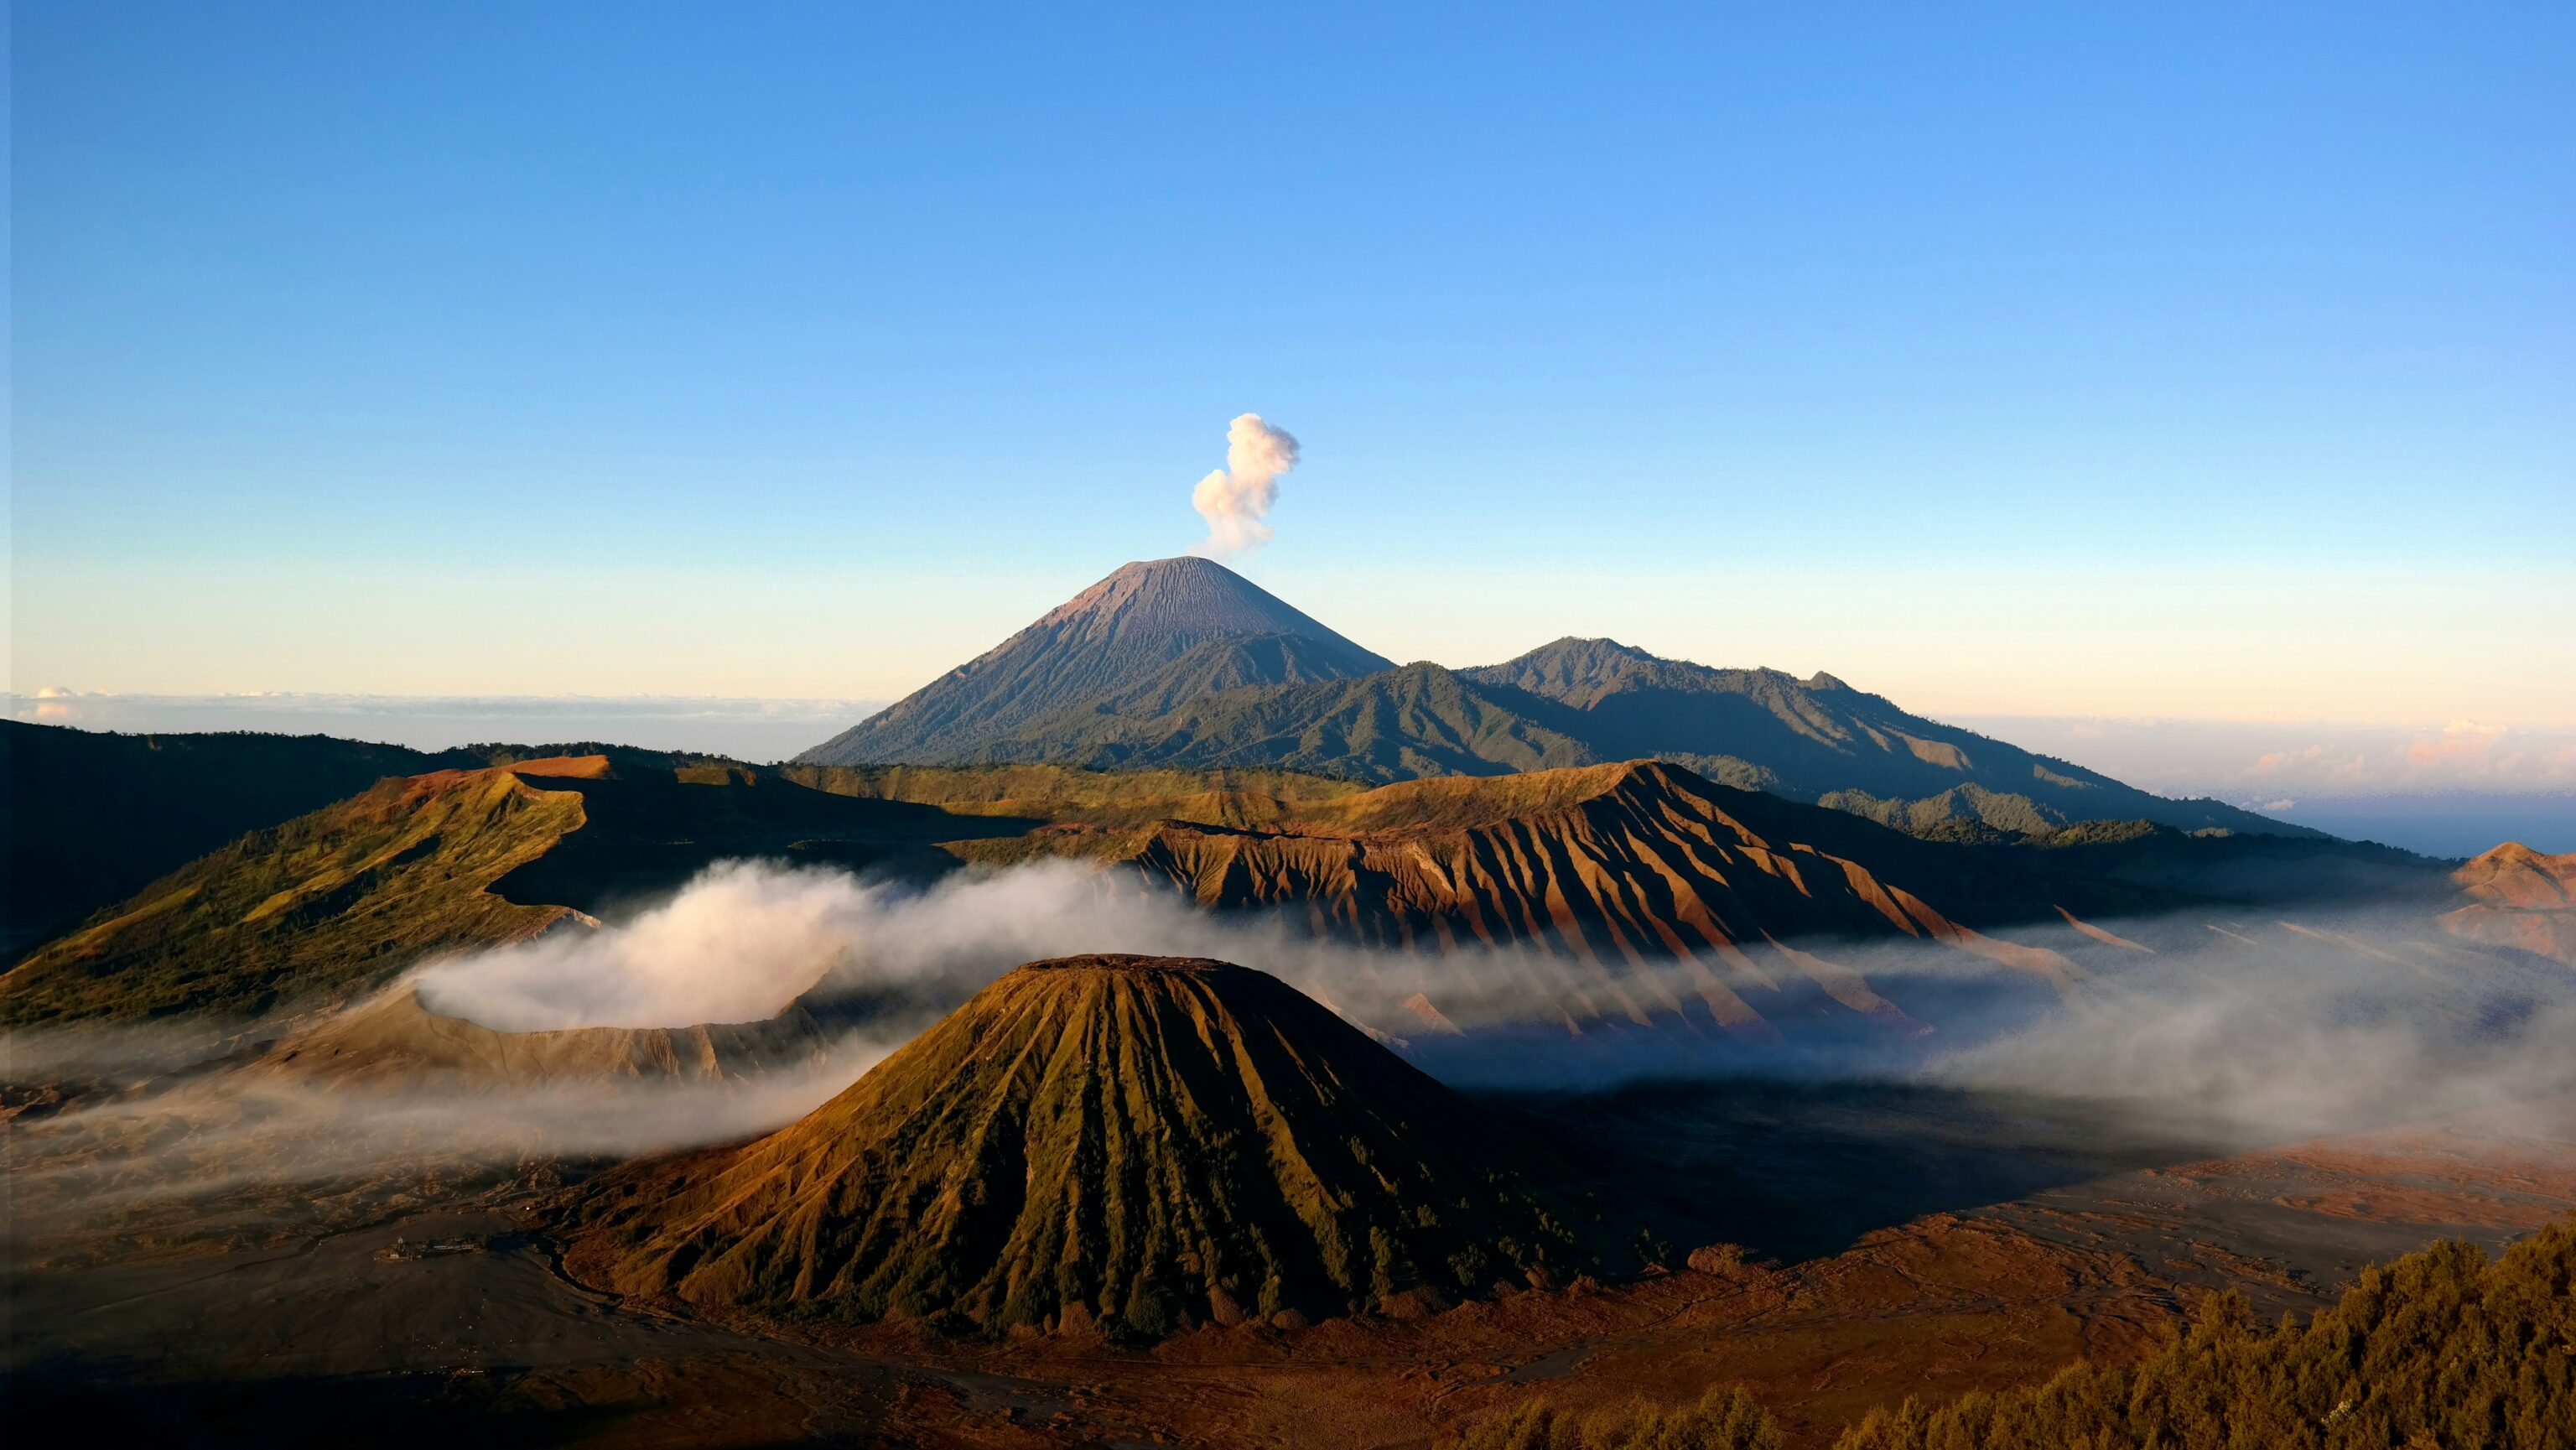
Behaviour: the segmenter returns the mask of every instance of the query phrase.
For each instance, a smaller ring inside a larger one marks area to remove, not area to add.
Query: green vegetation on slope
[[[2079,1362],[2042,1386],[1873,1411],[1836,1441],[1837,1450],[2554,1450],[2576,1444],[2576,1218],[2547,1226],[2491,1263],[2475,1244],[2449,1240],[2366,1270],[2336,1306],[2265,1332],[2238,1294],[2211,1295],[2177,1341],[2142,1363],[2121,1368]],[[1777,1426],[1739,1389],[1714,1389],[1695,1406],[1660,1409],[1642,1403],[1580,1415],[1540,1400],[1481,1421],[1441,1442],[1442,1450],[1768,1450],[1781,1444]]]
[[[561,907],[515,905],[485,888],[544,853],[584,821],[579,795],[535,790],[505,769],[388,779],[350,800],[253,833],[182,868],[32,954],[0,978],[0,1022],[23,1025],[79,1020],[122,1021],[191,1012],[236,1018],[255,1015],[285,1003],[359,991],[433,950],[524,939],[567,914]]]
[[[1514,1167],[1530,1150],[1507,1143],[1490,1110],[1472,1106],[1301,994],[1265,974],[1213,961],[1088,956],[1015,969],[800,1122],[749,1146],[614,1173],[574,1200],[573,1270],[623,1291],[867,1319],[893,1314],[983,1328],[1096,1326],[1121,1337],[1154,1338],[1192,1322],[1419,1307],[1529,1274],[1568,1273],[1592,1261]]]
[[[1168,819],[1247,828],[1284,822],[1310,804],[1358,794],[1366,787],[1348,780],[1279,770],[1251,769],[1105,771],[1061,765],[1023,764],[961,767],[788,765],[777,771],[783,778],[829,794],[932,805],[957,815],[1015,817],[1054,824],[1071,822],[1115,827]]]
[[[0,814],[0,962],[12,959],[182,866],[255,830],[276,826],[361,793],[382,779],[570,756],[605,755],[620,772],[723,763],[707,757],[599,744],[541,746],[476,744],[434,753],[327,736],[237,732],[131,735],[0,721],[0,784],[6,785]]]
[[[1865,814],[1907,828],[1963,817],[2016,833],[2085,820],[2147,818],[2184,829],[2214,827],[2298,836],[2315,833],[2208,800],[2175,801],[2145,793],[2096,772],[1906,712],[1889,701],[1821,673],[1804,681],[1774,669],[1720,669],[1660,657],[1608,640],[1567,638],[1506,663],[1465,672],[1477,683],[1555,705],[1564,715],[1534,709],[1535,716],[1610,759],[1652,757],[1690,763],[1704,756],[1758,767],[1762,780],[1738,780],[1722,769],[1704,770],[1714,778]]]
[[[12,956],[205,853],[258,828],[275,825],[362,792],[383,778],[485,763],[463,751],[432,755],[404,748],[315,736],[248,733],[127,735],[0,720],[0,783],[5,783],[5,874],[0,887],[0,960]]]
[[[594,755],[387,780],[352,798],[236,840],[108,907],[0,977],[0,1023],[120,1020],[188,1012],[241,1017],[307,998],[334,998],[367,988],[435,951],[514,940],[549,925],[572,909],[595,915],[665,896],[717,859],[761,855],[795,862],[937,873],[955,865],[936,843],[1026,830],[1039,822],[1004,816],[953,814],[934,805],[833,795],[743,765],[695,763],[671,770]]]
[[[1783,1440],[1776,1422],[1739,1387],[1713,1389],[1694,1405],[1665,1408],[1642,1400],[1581,1415],[1561,1411],[1541,1400],[1484,1421],[1440,1442],[1441,1450],[1779,1450]]]
[[[1511,704],[1442,666],[1420,663],[1352,680],[1228,689],[1159,713],[1124,715],[1085,709],[1045,715],[962,753],[949,763],[1047,761],[1101,768],[1265,767],[1345,777],[1375,783],[1452,774],[1487,775],[1598,763],[1605,758],[1586,743],[1515,710]]]
[[[1974,784],[1963,784],[1918,799],[1880,798],[1859,790],[1828,791],[1819,796],[1816,803],[1918,834],[1934,835],[1950,824],[1972,822],[1999,833],[2042,836],[2057,828],[2063,816],[2045,809],[2026,795],[2004,795]]]
[[[2366,1271],[2335,1307],[2265,1333],[2239,1296],[2213,1296],[2181,1339],[2143,1364],[2122,1368],[2078,1364],[2043,1386],[1998,1395],[1974,1394],[1950,1404],[1876,1412],[1839,1441],[1839,1450],[2143,1450],[2153,1447],[2260,1447],[2264,1450],[2390,1450],[2390,1446],[2450,1450],[2560,1450],[2576,1443],[2576,1221],[2561,1220],[2491,1263],[2475,1244],[2448,1241]]]
[[[1958,785],[1974,785],[1998,799],[2047,797],[2064,807],[2055,819],[2085,819],[2113,813],[2092,805],[2093,798],[2143,794],[2081,767],[2032,755],[1999,741],[1909,714],[1884,699],[1822,674],[1803,680],[1774,669],[1718,669],[1661,657],[1606,639],[1565,638],[1503,664],[1466,671],[1477,683],[1559,707],[1573,720],[1551,722],[1614,756],[1719,755],[1757,762],[1770,780],[1763,786],[1805,801],[1842,789],[1907,799],[1936,795]]]

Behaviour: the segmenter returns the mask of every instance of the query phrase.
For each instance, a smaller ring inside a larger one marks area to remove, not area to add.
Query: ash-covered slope
[[[815,1305],[851,1318],[951,1316],[981,1328],[1098,1326],[1126,1337],[1156,1337],[1188,1323],[1295,1311],[1310,1316],[1413,1306],[1587,1263],[1575,1232],[1540,1201],[1493,1119],[1266,973],[1206,960],[1094,955],[1030,964],[1009,973],[807,1118],[751,1145],[613,1173],[575,1203],[567,1265],[579,1276],[628,1292],[779,1310]]]
[[[1391,665],[1212,560],[1185,557],[1129,563],[983,655],[797,759],[803,764],[957,763],[978,759],[977,750],[1021,723],[1054,712],[1116,704],[1131,711],[1160,709],[1210,692],[1244,686],[1335,679],[1383,671]]]

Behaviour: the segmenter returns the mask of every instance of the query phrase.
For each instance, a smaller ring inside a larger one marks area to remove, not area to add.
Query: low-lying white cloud
[[[620,926],[588,932],[559,931],[533,941],[430,964],[416,976],[423,1005],[506,1033],[593,1027],[661,1027],[754,1021],[773,1017],[842,961],[861,937],[872,894],[843,872],[787,870],[756,861],[731,861],[709,868],[668,903]]]
[[[1322,995],[1376,976],[1375,954],[1294,933],[1272,918],[1211,916],[1166,893],[1071,862],[1043,862],[996,872],[964,872],[929,887],[739,859],[717,864],[688,883],[671,901],[628,922],[452,958],[424,966],[414,977],[425,1007],[503,1032],[589,1027],[674,1027],[765,1019],[819,985],[818,997],[858,996],[943,1009],[1010,968],[1030,960],[1102,952],[1213,956],[1273,971]]]
[[[818,1002],[858,996],[878,1005],[943,1011],[1017,964],[1096,952],[1211,957],[1271,972],[1365,1026],[1401,1033],[1424,1025],[1406,1001],[1425,993],[1454,1024],[1474,1028],[1565,1017],[1564,967],[1538,946],[1471,948],[1436,954],[1375,949],[1317,936],[1279,912],[1212,913],[1134,876],[1061,860],[957,874],[929,886],[742,859],[718,864],[688,883],[670,902],[629,922],[439,961],[414,974],[424,1006],[511,1033],[590,1027],[674,1027],[767,1019],[810,991]],[[1650,1000],[1689,997],[1684,963],[1643,963],[1626,968]]]
[[[899,1044],[885,1037],[853,1032],[815,1063],[736,1082],[618,1080],[464,1093],[433,1077],[411,1084],[330,1084],[270,1074],[190,1073],[162,1092],[101,1094],[55,1116],[10,1125],[10,1213],[0,1216],[0,1267],[94,1250],[102,1235],[128,1235],[165,1243],[273,1231],[281,1221],[326,1229],[368,1221],[374,1203],[470,1198],[567,1159],[596,1163],[739,1140],[779,1128],[821,1105]],[[123,1066],[134,1058],[123,1029],[48,1043],[57,1070]],[[290,1184],[310,1187],[287,1197],[277,1192]]]
[[[954,876],[929,888],[742,861],[709,870],[660,911],[585,938],[542,942],[443,964],[421,974],[426,1004],[506,1031],[591,1025],[670,1026],[771,1015],[800,993],[869,999],[887,1021],[924,1022],[1023,961],[1096,952],[1215,957],[1273,973],[1366,1028],[1406,1040],[1419,1063],[1463,1085],[1567,1085],[1633,1076],[1782,1072],[1915,1079],[2052,1094],[2163,1102],[2265,1128],[2321,1131],[2361,1117],[2576,1087],[2576,1067],[2556,1045],[2576,1022],[2576,977],[2559,967],[2466,951],[2405,910],[2314,912],[2292,921],[2232,920],[2222,935],[2193,914],[2118,927],[2161,946],[2100,961],[2068,1008],[2039,980],[1930,943],[1809,943],[1938,1029],[1918,1042],[1887,1037],[1846,1016],[1820,1035],[1788,1018],[1789,1043],[1767,1049],[1730,1041],[1699,1003],[1707,962],[1574,962],[1533,945],[1434,952],[1370,948],[1318,936],[1284,913],[1210,913],[1131,874],[1058,861]],[[2054,922],[2011,930],[2013,940],[2084,954],[2090,944]],[[1655,1025],[1640,1028],[1622,1003],[1642,1009]],[[1795,967],[1773,964],[1797,991]]]
[[[2547,1098],[2576,1090],[2576,1058],[2562,1047],[2576,1027],[2576,974],[2541,959],[2471,952],[2438,938],[2423,919],[2398,910],[2344,911],[2236,923],[2233,935],[2207,932],[2199,950],[2166,955],[2100,984],[2098,1010],[2054,1014],[2008,1031],[1978,1034],[1972,1021],[1948,1024],[1956,1044],[1923,1070],[1934,1081],[1964,1087],[2150,1105],[2233,1123],[2249,1141],[2272,1141]]]

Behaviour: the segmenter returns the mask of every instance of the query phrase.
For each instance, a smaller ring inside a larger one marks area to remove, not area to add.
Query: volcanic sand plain
[[[150,1435],[170,1442],[571,1444],[609,1446],[820,1444],[1414,1446],[1534,1395],[1569,1405],[1694,1397],[1710,1384],[1741,1383],[1783,1420],[1793,1445],[1821,1446],[1872,1404],[2036,1381],[2072,1358],[2142,1355],[2204,1289],[2240,1288],[2268,1315],[2325,1304],[2362,1264],[2450,1235],[2497,1246],[2576,1205],[2576,1100],[2522,1103],[2303,1142],[2249,1143],[2216,1126],[2144,1121],[2097,1105],[1921,1088],[1715,1080],[1492,1102],[1496,1111],[1532,1112],[1593,1145],[1580,1187],[1632,1206],[1676,1266],[1618,1282],[1551,1285],[1408,1317],[1193,1328],[1146,1348],[1063,1334],[956,1339],[907,1324],[789,1323],[605,1295],[566,1276],[547,1233],[550,1203],[597,1163],[549,1160],[388,1162],[323,1181],[266,1182],[255,1164],[210,1175],[207,1155],[130,1159],[115,1196],[47,1199],[64,1143],[39,1121],[10,1124],[13,1212],[6,1370],[13,1424],[34,1437]],[[156,1143],[186,1138],[190,1114],[175,1104],[153,1126]]]

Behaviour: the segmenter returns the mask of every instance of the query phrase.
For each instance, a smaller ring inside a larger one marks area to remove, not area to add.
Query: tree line
[[[2576,1444],[2576,1219],[2560,1220],[2491,1261],[2476,1244],[2449,1240],[2370,1269],[2330,1308],[2264,1330],[2239,1293],[2209,1295],[2172,1343],[2140,1363],[2117,1367],[2078,1362],[2041,1386],[1875,1410],[1839,1437],[1835,1450],[2563,1450]],[[1780,1429],[1740,1388],[1723,1388],[1686,1407],[1662,1408],[1643,1403],[1581,1416],[1538,1403],[1493,1417],[1443,1443],[1458,1450],[1778,1450]]]

